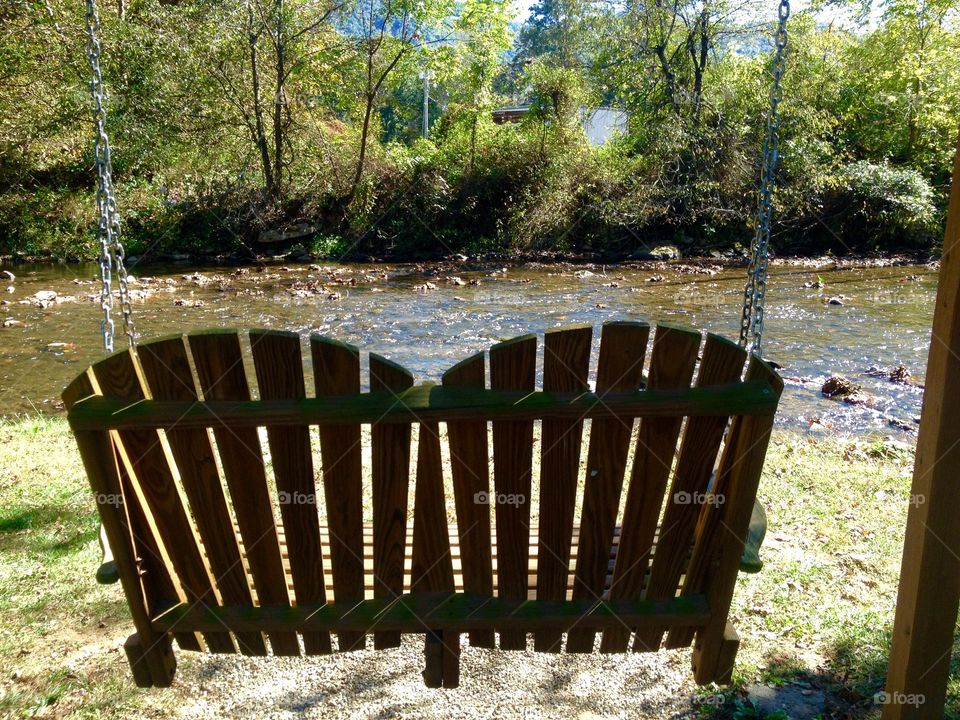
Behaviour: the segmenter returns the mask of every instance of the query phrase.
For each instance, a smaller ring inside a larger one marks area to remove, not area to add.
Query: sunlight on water
[[[410,369],[418,379],[438,380],[441,373],[455,362],[502,339],[566,324],[599,324],[608,320],[668,320],[734,337],[738,333],[743,269],[698,275],[676,269],[596,268],[587,277],[578,266],[444,268],[439,266],[352,266],[303,266],[233,269],[148,268],[137,272],[145,281],[133,287],[147,296],[135,303],[137,326],[144,339],[207,327],[267,327],[328,334],[384,355]],[[769,285],[765,355],[780,364],[787,384],[779,419],[780,425],[805,429],[813,418],[839,431],[901,433],[887,422],[889,415],[910,423],[920,410],[921,390],[868,376],[865,370],[904,363],[922,383],[936,287],[936,273],[922,267],[818,270],[789,266],[773,268]],[[53,411],[62,387],[101,354],[94,265],[20,267],[0,314],[9,326],[0,328],[0,405],[4,414],[36,410]],[[843,374],[877,397],[874,408],[853,408],[823,399],[818,388],[830,374]],[[35,294],[48,289],[69,300],[39,308]],[[842,296],[842,305],[827,305],[827,298]],[[824,288],[807,287],[821,276]],[[448,281],[454,275],[463,285]]]

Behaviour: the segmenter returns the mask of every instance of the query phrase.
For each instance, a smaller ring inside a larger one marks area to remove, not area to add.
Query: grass
[[[81,464],[65,421],[36,417],[20,420],[0,420],[0,666],[5,670],[0,680],[0,717],[115,717],[142,714],[142,697],[129,679],[121,645],[131,626],[119,586],[97,586],[93,575],[99,563],[98,522]]]
[[[760,490],[771,526],[762,553],[766,566],[760,574],[741,577],[731,615],[743,640],[732,689],[704,689],[703,716],[719,718],[759,717],[744,700],[743,688],[750,683],[811,685],[826,690],[832,717],[874,717],[880,714],[871,697],[882,688],[909,493],[912,453],[906,448],[881,441],[860,441],[776,433]],[[93,579],[99,560],[96,516],[77,453],[63,418],[0,419],[0,668],[0,717],[92,717],[167,716],[183,699],[176,690],[144,692],[134,687],[120,646],[132,628],[119,586],[98,586]],[[960,683],[955,672],[949,690],[947,718],[960,718]],[[179,655],[182,672],[190,672],[189,656]]]

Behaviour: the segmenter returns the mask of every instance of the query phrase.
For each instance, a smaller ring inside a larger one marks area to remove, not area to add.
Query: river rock
[[[823,396],[833,399],[838,399],[855,395],[861,392],[862,388],[858,385],[841,376],[832,376],[821,386],[821,392]]]
[[[12,272],[8,270],[3,270],[0,274],[2,277],[12,282],[16,280],[16,276]]]
[[[845,296],[841,295],[831,297],[826,300],[826,305],[840,306],[844,305]]]
[[[6,292],[9,294],[11,294],[15,292],[15,287],[13,286],[9,286],[6,288]]]
[[[17,327],[22,327],[23,323],[20,321],[13,318],[8,318],[4,320],[3,325],[4,328]]]
[[[41,290],[34,294],[33,299],[39,302],[47,301],[47,302],[55,300],[57,296],[57,292],[52,290]]]
[[[681,259],[681,251],[674,245],[662,245],[651,248],[645,247],[640,249],[633,254],[633,258],[641,260],[664,261]]]

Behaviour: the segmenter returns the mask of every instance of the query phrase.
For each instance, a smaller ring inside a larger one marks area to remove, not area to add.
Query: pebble
[[[423,636],[404,635],[400,648],[376,651],[368,650],[310,658],[257,658],[217,655],[190,655],[190,664],[179,671],[175,692],[179,693],[178,718],[312,718],[385,717],[431,720],[528,717],[533,718],[669,718],[692,720],[698,716],[697,690],[690,672],[690,650],[618,654],[555,654],[478,649],[470,647],[464,635],[460,685],[456,690],[425,689],[420,673],[423,660]]]
[[[7,286],[6,288],[6,292],[9,293],[14,293],[15,291],[15,287],[13,286]]]

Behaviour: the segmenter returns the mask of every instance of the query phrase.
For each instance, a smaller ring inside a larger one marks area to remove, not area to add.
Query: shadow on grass
[[[32,506],[15,506],[0,510],[0,541],[5,551],[48,552],[58,555],[73,552],[97,537],[97,523],[95,511],[78,512],[61,504],[44,504]]]
[[[765,655],[757,678],[741,679],[737,684],[717,695],[705,696],[706,701],[701,707],[701,717],[717,720],[736,720],[778,716],[761,713],[753,714],[746,701],[748,684],[755,683],[772,687],[823,692],[824,698],[822,720],[861,720],[879,718],[882,707],[876,696],[884,691],[892,633],[890,626],[874,629],[852,628],[850,634],[839,638],[823,652],[825,660],[820,667],[810,668],[798,655],[782,650],[774,650]],[[943,718],[947,720],[960,720],[960,638],[955,638]],[[788,703],[781,708],[786,712],[786,718],[793,718]],[[783,693],[785,697],[791,696],[789,691]]]

